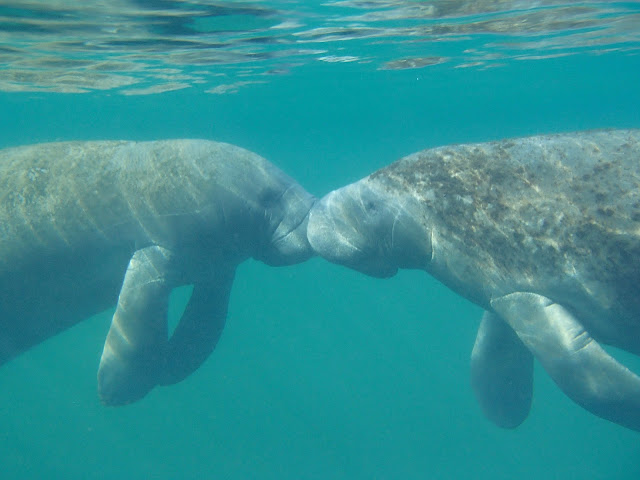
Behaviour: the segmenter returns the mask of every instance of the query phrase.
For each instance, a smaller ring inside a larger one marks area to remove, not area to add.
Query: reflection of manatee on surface
[[[640,431],[640,378],[606,354],[598,341],[640,355],[640,130],[614,130],[532,137],[488,143],[451,146],[421,151],[402,159],[357,182],[328,194],[311,209],[308,228],[309,241],[316,252],[329,260],[377,277],[393,276],[399,268],[422,268],[464,297],[486,309],[472,354],[472,385],[485,414],[500,427],[515,427],[528,416],[532,393],[533,357],[537,358],[559,387],[572,399],[592,413],[629,428]]]
[[[98,376],[101,399],[108,404],[121,404],[139,399],[156,385],[176,383],[198,368],[214,348],[224,326],[231,285],[237,265],[251,256],[273,266],[300,263],[312,255],[306,236],[307,214],[315,199],[281,171],[256,154],[228,144],[199,140],[173,140],[137,143],[121,141],[51,143],[0,150],[0,364],[82,320],[118,303],[104,348]],[[169,294],[175,286],[194,284],[192,296],[172,337],[168,339],[167,312]]]

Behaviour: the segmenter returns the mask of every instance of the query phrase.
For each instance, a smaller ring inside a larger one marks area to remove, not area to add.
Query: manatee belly
[[[49,253],[34,256],[29,263],[0,275],[0,365],[40,342],[115,304],[131,252],[123,248],[83,249],[79,248],[72,252]]]

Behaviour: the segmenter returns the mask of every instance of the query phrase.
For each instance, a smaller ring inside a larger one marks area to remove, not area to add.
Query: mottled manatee
[[[300,185],[260,156],[236,146],[204,140],[167,140],[146,142],[104,141],[49,143],[0,150],[0,364],[95,313],[117,305],[103,351],[98,374],[100,399],[113,406],[138,400],[156,385],[176,383],[198,368],[215,347],[224,325],[232,282],[237,265],[251,257],[271,265],[286,265],[304,261],[313,254],[306,237],[307,214],[315,200]],[[177,327],[169,339],[167,321],[168,298],[173,287],[192,283],[192,296]]]
[[[528,416],[532,394],[534,356],[568,397],[596,415],[634,430],[640,430],[640,378],[610,356],[599,344],[607,344],[640,355],[640,130],[605,130],[530,137],[485,143],[456,145],[425,150],[409,155],[357,182],[327,194],[311,210],[307,233],[313,249],[326,259],[377,277],[393,276],[399,268],[422,269],[485,310],[472,355],[471,374],[474,391],[486,416],[502,427],[516,427]]]

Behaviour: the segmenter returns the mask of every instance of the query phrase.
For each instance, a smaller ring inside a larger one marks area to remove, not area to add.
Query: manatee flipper
[[[170,251],[158,246],[151,246],[135,252],[130,261],[126,272],[117,305],[105,343],[98,372],[98,391],[102,402],[108,405],[122,405],[140,399],[156,385],[165,360],[167,344],[167,317],[169,294],[174,286],[174,280],[170,274],[172,270],[172,255]]]
[[[487,418],[502,428],[515,428],[527,418],[531,406],[533,383],[533,357],[511,327],[495,314],[486,311],[479,328],[471,356],[471,384],[481,408]]]
[[[492,300],[490,305],[514,330],[518,336],[539,361],[558,386],[573,400],[595,415],[635,430],[640,430],[640,378],[614,359],[594,340],[580,323],[567,309],[545,297],[537,294],[517,292]]]
[[[199,367],[206,359],[214,349],[222,333],[225,324],[231,288],[235,272],[235,267],[222,271],[216,271],[215,277],[196,283],[190,299],[179,323],[169,340],[164,368],[159,384],[166,385],[180,382]]]

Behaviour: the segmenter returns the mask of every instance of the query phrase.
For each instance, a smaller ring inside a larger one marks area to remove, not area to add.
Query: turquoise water
[[[389,280],[372,279],[315,258],[297,267],[271,268],[250,260],[240,266],[233,289],[227,326],[215,354],[195,374],[176,386],[155,389],[142,401],[123,408],[102,407],[96,393],[96,372],[111,313],[100,314],[26,352],[0,369],[0,479],[54,478],[395,479],[538,479],[542,478],[633,479],[640,478],[640,435],[592,416],[566,398],[536,364],[534,402],[529,419],[514,431],[500,430],[484,419],[469,386],[469,357],[482,311],[421,272],[403,271]],[[403,155],[435,145],[601,127],[640,127],[640,56],[638,50],[620,48],[605,52],[581,51],[575,55],[535,60],[504,59],[494,68],[456,68],[449,62],[417,68],[378,68],[393,59],[417,56],[445,55],[449,45],[432,55],[429,43],[405,45],[387,40],[355,43],[340,39],[325,47],[332,54],[367,56],[390,54],[383,62],[301,61],[284,74],[255,77],[265,82],[240,85],[236,93],[213,94],[214,80],[158,94],[124,95],[116,88],[76,93],[45,92],[42,81],[0,92],[0,147],[70,139],[143,139],[197,137],[234,143],[264,155],[317,195],[357,179]],[[615,355],[640,373],[640,358],[616,351]],[[183,290],[174,295],[173,315],[177,315],[188,294]],[[463,41],[484,49],[488,39],[481,35]],[[640,31],[640,19],[630,16],[627,34]],[[220,65],[235,72],[237,82],[246,66]],[[19,69],[13,57],[2,73]],[[202,20],[197,28],[215,28]]]

